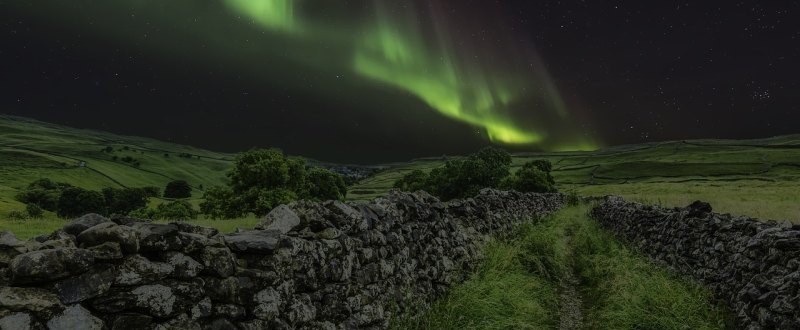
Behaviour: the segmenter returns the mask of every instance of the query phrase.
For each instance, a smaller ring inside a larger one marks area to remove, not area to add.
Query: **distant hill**
[[[224,184],[226,172],[232,162],[234,155],[214,152],[183,145],[174,144],[141,137],[123,136],[100,131],[79,129],[47,123],[20,117],[0,115],[0,212],[12,209],[21,209],[25,206],[13,199],[17,191],[36,179],[47,178],[85,188],[97,190],[106,187],[132,187],[155,186],[162,188],[169,180],[180,179],[188,181],[195,191],[195,196],[202,195],[201,188]]]

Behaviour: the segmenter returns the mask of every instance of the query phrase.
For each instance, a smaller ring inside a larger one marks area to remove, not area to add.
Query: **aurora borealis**
[[[799,51],[789,46],[791,31],[782,26],[793,8],[762,7],[757,2],[697,9],[697,17],[665,4],[653,6],[616,1],[600,4],[578,2],[374,0],[321,1],[317,0],[114,0],[41,1],[0,2],[7,46],[0,54],[7,75],[3,82],[8,92],[0,101],[6,112],[74,125],[149,136],[221,150],[236,151],[255,146],[272,146],[321,159],[360,162],[403,160],[411,157],[466,153],[488,143],[519,151],[588,150],[611,144],[694,137],[745,137],[774,131],[775,126],[753,126],[758,120],[728,114],[768,115],[776,120],[796,112],[797,106],[788,90],[797,82],[786,75]],[[714,11],[760,13],[762,21],[773,21],[783,35],[740,44],[718,37],[733,30],[769,33],[740,15],[732,19],[699,19]],[[708,128],[715,120],[722,127],[755,127],[740,129]],[[748,47],[758,50],[758,55],[739,55]],[[702,25],[717,36],[697,33]],[[768,121],[780,127],[785,120]]]

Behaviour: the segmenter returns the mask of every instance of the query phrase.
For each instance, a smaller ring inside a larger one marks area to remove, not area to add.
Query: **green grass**
[[[713,302],[711,293],[694,283],[671,275],[665,270],[625,247],[587,215],[589,206],[582,205],[567,208],[534,224],[522,226],[517,237],[507,241],[492,241],[486,248],[486,258],[479,272],[465,283],[455,286],[447,296],[434,304],[430,310],[417,320],[396,320],[392,326],[399,329],[548,329],[557,328],[559,323],[559,282],[570,272],[580,280],[578,289],[582,296],[584,329],[725,329],[728,314]]]
[[[787,220],[800,223],[800,195],[797,187],[800,183],[800,134],[765,139],[749,140],[708,140],[678,141],[614,147],[593,152],[523,153],[514,155],[512,166],[516,168],[533,159],[549,159],[554,165],[553,175],[560,191],[596,196],[611,195],[621,195],[631,199],[657,202],[665,206],[685,206],[695,200],[709,201],[717,212],[747,215],[764,219]],[[406,173],[416,169],[428,171],[443,164],[442,159],[423,159],[407,163],[396,165],[351,187],[349,195],[351,199],[370,199],[386,193],[397,179]]]
[[[105,187],[132,187],[155,186],[162,188],[173,179],[187,180],[195,189],[194,193],[195,199],[203,194],[198,188],[225,184],[225,174],[234,156],[190,147],[137,137],[122,136],[98,131],[84,130],[40,122],[24,118],[0,115],[0,218],[12,210],[22,210],[25,206],[14,199],[18,191],[32,181],[42,178],[48,178],[88,189],[99,190]],[[125,157],[132,157],[140,162],[139,168],[120,160]],[[111,153],[100,151],[107,147],[114,148]],[[86,162],[84,167],[79,166],[81,161]],[[180,157],[181,153],[192,157]]]
[[[7,230],[13,233],[17,238],[26,240],[39,235],[50,233],[61,228],[70,222],[68,220],[57,218],[53,214],[41,219],[13,220],[0,219],[0,231]],[[185,221],[185,222],[199,226],[215,228],[224,233],[229,233],[234,232],[238,229],[252,229],[259,223],[261,219],[253,216],[243,218],[219,220],[203,218]],[[155,221],[158,223],[168,223],[173,221]]]

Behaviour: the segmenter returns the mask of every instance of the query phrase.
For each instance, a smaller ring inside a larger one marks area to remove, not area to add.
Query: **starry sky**
[[[352,0],[331,1],[311,0],[70,0],[0,0],[0,112],[80,127],[148,137],[232,153],[255,147],[279,147],[290,153],[328,161],[363,164],[406,160],[415,157],[468,153],[493,143],[513,151],[593,149],[611,145],[691,138],[755,138],[800,132],[800,85],[800,1],[708,1]]]

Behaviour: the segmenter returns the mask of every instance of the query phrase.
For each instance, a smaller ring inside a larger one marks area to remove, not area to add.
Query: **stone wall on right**
[[[635,249],[670,268],[673,272],[698,280],[711,289],[718,298],[727,302],[733,311],[738,327],[744,329],[800,329],[800,225],[793,225],[787,222],[779,223],[774,221],[766,222],[751,218],[711,212],[711,205],[698,201],[687,207],[670,209],[630,202],[611,195],[592,210],[592,216],[606,228]]]

